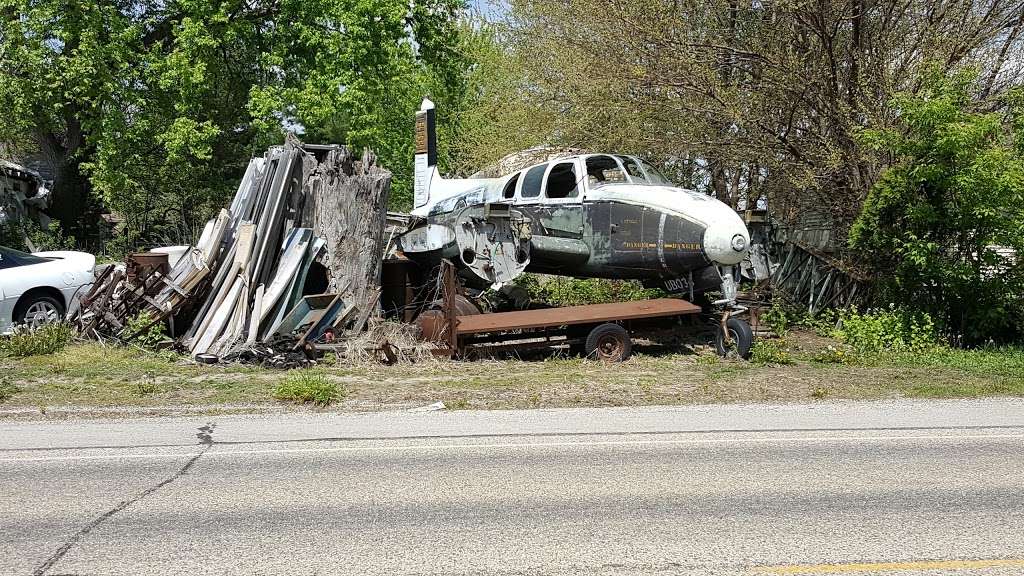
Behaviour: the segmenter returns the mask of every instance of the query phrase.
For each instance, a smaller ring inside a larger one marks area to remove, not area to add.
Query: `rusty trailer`
[[[446,319],[443,334],[447,336],[447,347],[442,354],[463,357],[480,350],[494,351],[506,349],[522,350],[560,345],[582,345],[587,356],[610,361],[626,360],[631,355],[632,343],[629,327],[635,321],[686,316],[701,313],[701,307],[683,300],[671,298],[649,300],[467,315],[454,314]]]

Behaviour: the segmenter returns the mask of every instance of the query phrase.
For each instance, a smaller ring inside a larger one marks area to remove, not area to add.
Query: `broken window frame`
[[[542,197],[546,203],[578,203],[582,202],[582,181],[579,175],[581,171],[581,167],[578,159],[567,159],[563,160],[550,162],[545,174],[542,186]],[[548,195],[548,188],[552,172],[558,167],[566,164],[571,165],[575,179],[574,189],[576,194],[561,197],[553,197]]]
[[[592,191],[597,190],[605,186],[627,184],[633,184],[620,160],[613,155],[609,154],[593,154],[584,158],[584,175],[583,179],[586,183],[586,191]],[[590,169],[589,164],[590,160],[596,158],[608,158],[615,162],[616,165],[621,172],[623,177],[623,181],[612,182],[608,181],[596,184],[590,181]]]

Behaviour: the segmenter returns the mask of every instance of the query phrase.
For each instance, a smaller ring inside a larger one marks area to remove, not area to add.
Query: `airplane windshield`
[[[674,186],[652,166],[648,163],[638,158],[627,156],[618,156],[630,178],[632,183],[640,185],[669,186]]]
[[[643,160],[639,160],[640,164],[647,176],[648,181],[655,185],[673,187],[676,185],[665,177],[655,168],[650,164]]]
[[[586,158],[587,177],[589,186],[592,189],[611,184],[621,184],[630,183],[635,185],[654,186],[675,186],[650,164],[636,157],[621,155],[595,155]]]

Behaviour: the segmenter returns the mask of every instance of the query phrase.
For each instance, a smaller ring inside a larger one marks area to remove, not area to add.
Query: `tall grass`
[[[30,329],[23,327],[17,327],[9,337],[0,341],[0,353],[12,357],[24,357],[53,354],[64,349],[72,339],[73,331],[69,325],[62,323],[50,323],[36,329]]]

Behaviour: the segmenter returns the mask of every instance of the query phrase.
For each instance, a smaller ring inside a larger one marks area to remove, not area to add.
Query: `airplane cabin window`
[[[511,199],[514,197],[516,186],[518,182],[520,174],[516,174],[506,185],[503,191],[503,195],[502,195],[504,199]]]
[[[578,180],[573,162],[563,162],[554,166],[549,174],[546,189],[546,196],[549,198],[574,198],[578,196]]]
[[[627,179],[625,172],[620,164],[614,157],[605,155],[587,157],[586,161],[587,179],[591,188],[599,187],[607,184],[626,183]]]
[[[526,198],[538,197],[540,194],[543,177],[548,164],[543,164],[529,169],[524,176],[521,192],[521,197]]]

